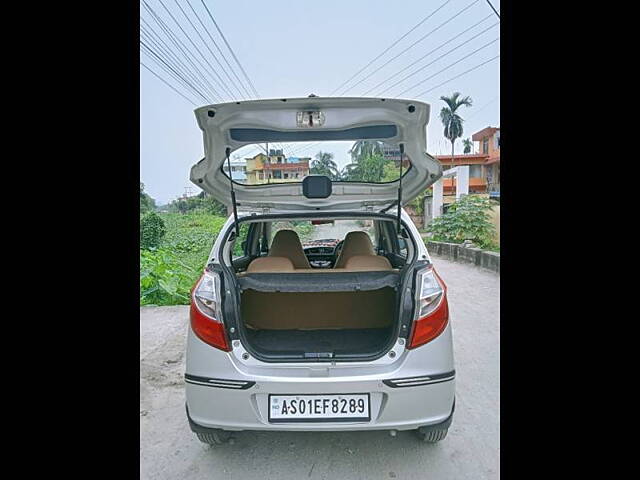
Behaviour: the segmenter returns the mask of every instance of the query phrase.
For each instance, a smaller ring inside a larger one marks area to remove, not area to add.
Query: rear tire
[[[415,431],[418,437],[423,441],[427,443],[436,443],[442,440],[446,437],[448,432],[448,428],[427,430],[422,427]]]
[[[198,433],[196,434],[199,440],[203,443],[210,445],[220,445],[228,443],[232,443],[231,441],[232,439],[231,432],[227,432],[223,430],[218,430],[218,431],[203,433]]]

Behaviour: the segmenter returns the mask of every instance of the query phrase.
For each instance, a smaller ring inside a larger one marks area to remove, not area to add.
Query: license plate
[[[370,398],[368,393],[364,394],[331,394],[309,395],[269,395],[269,423],[288,422],[339,422],[370,421]]]

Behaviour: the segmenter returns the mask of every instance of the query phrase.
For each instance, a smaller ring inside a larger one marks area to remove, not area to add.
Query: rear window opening
[[[368,140],[329,141],[277,143],[269,142],[247,144],[231,153],[230,166],[225,162],[222,167],[223,173],[237,184],[248,185],[257,185],[291,183],[300,183],[308,175],[325,175],[335,182],[392,183],[400,178],[400,150],[399,143],[380,139],[366,139]],[[409,156],[405,153],[403,164],[403,176],[411,166]]]
[[[397,341],[400,328],[402,286],[415,255],[415,247],[406,229],[398,235],[395,216],[379,215],[374,217],[336,218],[268,218],[253,217],[240,222],[240,235],[237,239],[234,230],[226,240],[227,263],[237,294],[235,298],[239,336],[246,350],[260,360],[272,362],[303,361],[355,361],[372,360],[385,354]]]

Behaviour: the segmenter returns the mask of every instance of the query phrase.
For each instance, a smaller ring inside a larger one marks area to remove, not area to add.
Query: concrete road
[[[342,240],[345,238],[346,234],[352,231],[363,231],[368,232],[373,231],[373,226],[367,227],[362,225],[355,220],[337,220],[332,224],[323,224],[315,226],[310,238],[311,240],[326,239],[337,239]]]
[[[434,445],[418,442],[410,432],[401,432],[393,439],[387,432],[295,433],[238,432],[235,444],[212,448],[200,443],[190,430],[185,417],[183,377],[184,369],[184,346],[188,317],[187,307],[144,307],[140,309],[140,424],[141,432],[140,445],[141,479],[183,479],[187,480],[229,478],[252,479],[400,479],[475,480],[499,478],[499,356],[499,305],[500,288],[498,275],[472,266],[434,258],[436,267],[448,286],[454,334],[457,377],[456,410],[452,426],[446,439]]]

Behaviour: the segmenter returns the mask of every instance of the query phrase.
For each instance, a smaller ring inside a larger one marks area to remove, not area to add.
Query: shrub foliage
[[[158,248],[143,249],[141,243],[140,258],[140,305],[177,305],[188,304],[190,291],[202,272],[214,241],[225,222],[225,218],[203,213],[160,213],[167,231],[159,244]]]
[[[447,212],[431,221],[426,230],[432,234],[433,240],[446,242],[461,243],[466,240],[470,240],[480,248],[489,249],[495,247],[494,239],[495,229],[490,220],[489,210],[493,207],[494,203],[489,199],[474,195],[466,195],[450,206]]]
[[[144,249],[154,248],[158,247],[166,231],[165,223],[159,215],[152,211],[143,215],[140,221],[140,247]]]

